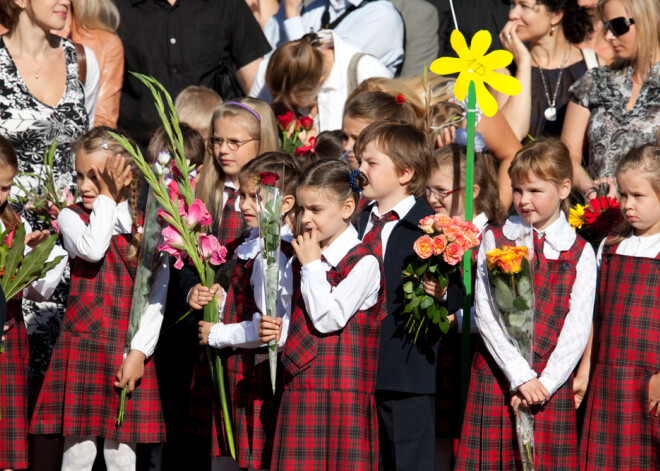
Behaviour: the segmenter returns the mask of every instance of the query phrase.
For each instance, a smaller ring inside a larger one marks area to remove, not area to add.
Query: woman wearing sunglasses
[[[574,168],[574,181],[589,197],[594,191],[594,184],[610,183],[610,192],[613,197],[616,193],[613,177],[614,170],[619,160],[631,150],[644,144],[657,142],[656,134],[660,125],[660,3],[656,0],[600,0],[596,10],[602,19],[605,30],[605,39],[611,43],[616,53],[616,59],[611,66],[592,69],[571,88],[571,101],[568,107],[561,138],[570,150]],[[585,135],[588,140],[588,174],[582,166]]]
[[[520,141],[530,135],[536,139],[547,137],[558,137],[561,133],[566,106],[569,100],[568,88],[587,71],[587,66],[580,50],[574,45],[581,42],[593,29],[586,9],[579,7],[576,0],[512,0],[510,5],[509,20],[501,31],[500,40],[505,48],[513,54],[515,63],[515,76],[521,81],[522,93],[507,99],[501,110]]]

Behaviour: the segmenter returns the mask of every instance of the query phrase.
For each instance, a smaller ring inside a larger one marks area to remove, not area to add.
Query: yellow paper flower
[[[461,32],[454,30],[451,35],[451,44],[459,57],[442,57],[434,61],[430,67],[431,71],[440,75],[446,75],[460,73],[454,85],[454,92],[458,100],[464,100],[467,95],[470,81],[474,82],[475,86],[476,98],[480,108],[486,116],[493,116],[497,111],[498,107],[495,99],[485,86],[487,84],[496,90],[507,95],[518,95],[521,91],[521,84],[516,78],[493,71],[510,65],[514,56],[506,50],[497,50],[485,55],[491,45],[492,39],[491,35],[488,31],[482,30],[477,32],[472,39],[470,48],[468,48],[465,38]]]
[[[576,204],[575,206],[570,209],[569,214],[568,221],[571,226],[575,229],[581,229],[585,221],[584,217],[585,209],[589,206],[585,205]]]

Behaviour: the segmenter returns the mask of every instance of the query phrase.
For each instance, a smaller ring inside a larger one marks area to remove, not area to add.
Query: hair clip
[[[358,187],[358,182],[356,181],[356,177],[360,174],[360,170],[359,169],[355,169],[350,172],[349,177],[349,183],[351,188],[353,192],[360,194],[362,190],[363,189]]]
[[[102,142],[101,146],[104,150],[108,150],[109,148],[108,142],[107,141],[105,135],[103,135],[102,138]]]
[[[395,97],[396,102],[400,105],[404,105],[403,104],[405,101],[405,97],[401,94],[400,94]]]

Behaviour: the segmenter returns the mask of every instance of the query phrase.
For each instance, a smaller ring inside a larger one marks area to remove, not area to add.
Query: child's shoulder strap
[[[66,208],[70,210],[76,214],[82,219],[85,224],[88,224],[90,219],[91,211],[87,210],[82,203],[76,203],[71,205]]]
[[[363,258],[369,255],[373,255],[373,252],[363,243],[359,243],[350,250],[347,253],[343,258],[338,264],[336,268],[342,274],[342,278],[346,277],[355,265]]]

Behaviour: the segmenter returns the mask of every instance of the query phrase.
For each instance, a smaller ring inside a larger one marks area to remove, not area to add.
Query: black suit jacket
[[[421,394],[435,394],[438,345],[441,333],[437,327],[430,329],[426,340],[415,345],[411,337],[405,334],[404,329],[405,319],[401,316],[404,306],[402,271],[409,262],[416,257],[413,247],[414,242],[425,233],[418,227],[420,219],[434,213],[422,198],[418,198],[415,204],[404,218],[398,221],[390,236],[384,249],[384,264],[387,310],[388,316],[383,320],[382,325],[376,389]],[[459,309],[464,301],[465,291],[459,271],[450,276],[448,285],[446,307],[451,314]],[[358,232],[362,238],[372,209],[372,204],[358,216]]]

